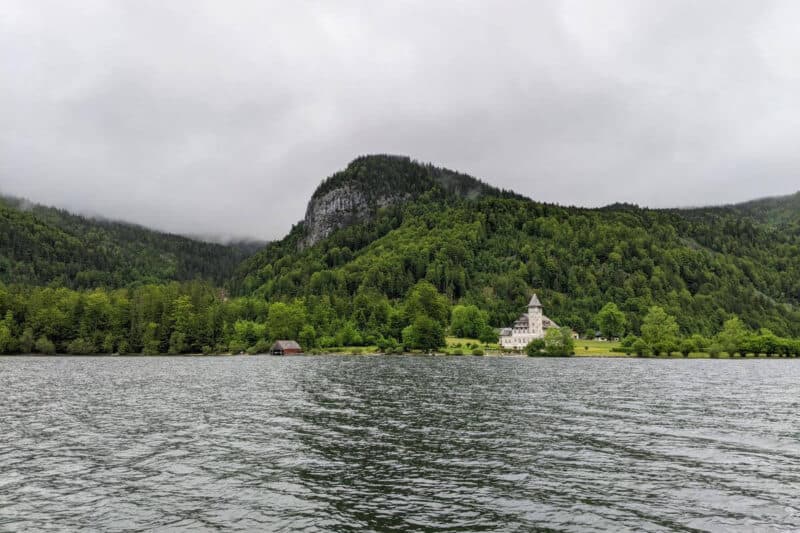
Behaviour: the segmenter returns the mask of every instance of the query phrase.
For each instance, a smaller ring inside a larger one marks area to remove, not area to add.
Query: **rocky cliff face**
[[[309,203],[304,220],[305,235],[300,242],[300,248],[312,246],[340,228],[369,219],[377,209],[406,202],[436,187],[445,194],[452,194],[467,198],[474,198],[489,190],[496,190],[469,176],[444,169],[422,164],[402,156],[374,155],[360,157],[351,162],[346,168],[323,181]]]
[[[384,195],[371,199],[355,185],[342,185],[341,187],[331,190],[321,196],[313,198],[309,203],[304,220],[306,235],[301,243],[301,247],[309,247],[324,239],[336,230],[360,221],[367,220],[374,211],[379,208],[398,204],[408,199],[410,195],[401,193]]]

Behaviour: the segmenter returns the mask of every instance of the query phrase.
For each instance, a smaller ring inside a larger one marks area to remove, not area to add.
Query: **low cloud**
[[[279,237],[303,215],[306,203],[319,181],[362,153],[399,153],[459,170],[539,200],[594,207],[621,200],[654,207],[724,203],[796,191],[800,157],[795,146],[800,130],[800,80],[795,72],[800,59],[800,5],[794,2],[683,1],[445,2],[201,2],[82,2],[78,5],[38,1],[4,2],[0,22],[0,191],[37,201],[187,234],[238,235],[265,239]]]

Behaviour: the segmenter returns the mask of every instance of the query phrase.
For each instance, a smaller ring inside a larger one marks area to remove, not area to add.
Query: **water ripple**
[[[800,368],[795,361],[621,360],[578,359],[568,360],[340,356],[336,357],[136,358],[0,357],[0,530],[73,530],[134,531],[150,530],[335,531],[800,531],[800,422]]]

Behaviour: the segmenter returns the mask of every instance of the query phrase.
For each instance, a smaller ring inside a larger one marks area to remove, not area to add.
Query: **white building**
[[[502,347],[508,349],[523,350],[532,340],[543,338],[546,330],[552,328],[558,328],[558,325],[543,314],[542,306],[535,293],[528,304],[528,313],[522,315],[517,319],[512,327],[502,329],[499,338],[499,342]]]

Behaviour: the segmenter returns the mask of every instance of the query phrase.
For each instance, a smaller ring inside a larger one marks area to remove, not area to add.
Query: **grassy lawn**
[[[620,343],[608,341],[584,340],[575,340],[575,356],[586,356],[621,357],[626,357],[626,354],[619,352],[613,352],[612,348],[618,347]]]
[[[436,353],[451,355],[463,355],[470,356],[475,349],[483,350],[484,355],[501,355],[502,351],[498,343],[485,344],[476,339],[451,337],[446,337],[446,347]],[[637,357],[633,354],[629,356],[624,353],[611,351],[614,347],[620,346],[618,342],[587,340],[577,340],[575,344],[575,357]],[[369,355],[378,353],[377,346],[342,346],[316,350],[308,353]],[[668,355],[649,356],[649,358],[666,359],[684,359],[683,354],[674,353]],[[710,358],[709,353],[699,352],[689,353],[688,359],[701,359]],[[743,359],[739,356],[731,357],[725,353],[720,353],[718,359]],[[757,358],[762,359],[768,358],[763,354],[758,355],[748,354],[747,359]],[[523,356],[525,352],[517,352]],[[416,351],[410,353],[422,353]],[[775,356],[771,358],[780,359]]]

